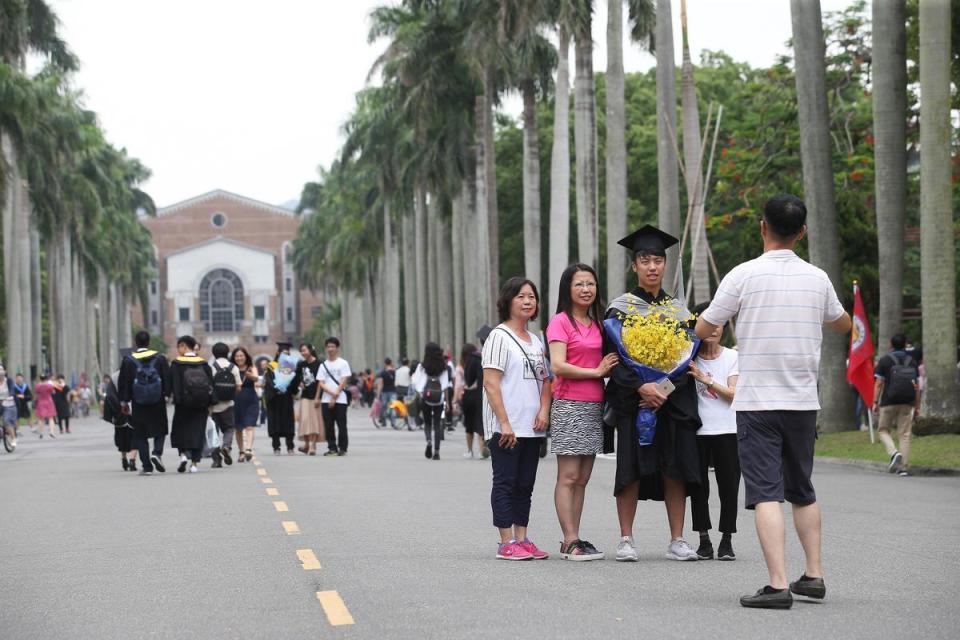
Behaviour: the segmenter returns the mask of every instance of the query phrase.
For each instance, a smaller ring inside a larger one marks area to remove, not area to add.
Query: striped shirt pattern
[[[547,376],[543,344],[537,335],[529,333],[530,341],[525,342],[505,325],[501,324],[491,332],[483,347],[482,354],[482,368],[502,371],[501,392],[504,408],[511,426],[517,437],[543,437],[546,433],[533,431],[536,416],[540,409],[540,395],[542,386]],[[485,440],[489,440],[495,433],[501,433],[500,424],[488,401],[487,394],[483,393],[482,410]]]
[[[737,411],[799,410],[819,410],[817,378],[820,358],[823,324],[837,320],[844,312],[832,284],[824,271],[808,263],[789,250],[775,250],[735,267],[722,281],[710,306],[701,316],[711,324],[722,325],[738,314],[736,329],[740,366],[740,375],[732,408]]]

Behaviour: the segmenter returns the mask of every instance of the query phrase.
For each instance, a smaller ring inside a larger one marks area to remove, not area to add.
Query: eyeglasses
[[[597,286],[595,282],[591,281],[582,281],[573,283],[573,287],[581,289],[595,289]]]

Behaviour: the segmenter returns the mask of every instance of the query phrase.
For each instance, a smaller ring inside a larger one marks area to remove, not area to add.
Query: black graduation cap
[[[485,342],[492,330],[492,328],[485,324],[479,328],[475,334],[476,338],[482,343]]]
[[[661,255],[665,256],[666,249],[679,243],[678,239],[653,226],[648,224],[630,234],[618,241],[618,244],[628,249],[633,252],[645,252],[657,255]]]
[[[276,343],[279,350],[289,349],[293,346],[291,342],[285,341],[277,341]]]

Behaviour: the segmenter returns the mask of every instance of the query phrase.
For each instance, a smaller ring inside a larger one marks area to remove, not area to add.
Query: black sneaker
[[[431,459],[433,454],[433,449],[431,444],[427,444],[425,450],[425,456],[427,459]]]
[[[128,470],[131,471],[137,471],[136,461],[131,459],[128,463]]]
[[[896,474],[900,477],[910,477],[914,475],[907,469],[903,468]]]
[[[810,578],[804,574],[797,581],[790,583],[790,591],[795,594],[817,599],[824,599],[826,592],[823,578]]]
[[[732,561],[736,559],[735,554],[732,548],[732,542],[727,539],[722,539],[717,550],[717,559],[723,561]]]
[[[154,454],[151,458],[151,462],[155,470],[160,473],[165,473],[165,467],[162,463],[160,456]]]
[[[220,460],[214,460],[211,466],[211,468],[215,469],[222,468],[223,464]]]
[[[222,459],[225,464],[229,466],[233,464],[233,460],[229,448],[223,447],[221,450]]]
[[[322,455],[326,457],[333,456],[337,456],[339,452],[332,450],[328,450]]]
[[[188,461],[184,458],[182,458],[177,468],[177,472],[180,473],[184,473],[186,470],[188,465]]]
[[[337,453],[337,454],[339,457],[343,457],[347,455],[347,451],[346,450],[342,450]]]
[[[439,452],[435,452],[432,457],[432,460],[440,460]]]
[[[699,560],[714,560],[714,549],[711,542],[707,541],[701,543],[696,552],[697,556]]]
[[[122,460],[122,470],[127,471],[129,467],[127,458],[123,457]]]
[[[752,608],[781,609],[791,609],[793,600],[789,589],[774,589],[768,585],[758,590],[753,596],[741,596],[740,603],[743,607]]]
[[[888,473],[895,473],[897,470],[902,460],[902,455],[898,450],[891,457],[888,466]]]

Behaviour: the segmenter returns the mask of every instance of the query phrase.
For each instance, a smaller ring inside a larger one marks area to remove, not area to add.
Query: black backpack
[[[189,408],[206,408],[210,406],[213,394],[213,389],[208,376],[202,366],[186,366],[182,376],[182,385],[181,404]]]
[[[133,402],[139,405],[154,405],[160,403],[163,398],[163,390],[162,381],[154,362],[157,354],[143,359],[130,357],[136,367],[132,383],[132,396]]]
[[[900,405],[913,404],[916,397],[916,383],[917,372],[909,355],[905,355],[903,361],[898,361],[897,356],[891,353],[890,357],[894,364],[886,377],[886,400],[889,405]]]
[[[236,382],[233,370],[235,365],[231,363],[227,368],[221,368],[214,359],[213,365],[215,370],[213,378],[213,386],[214,396],[217,402],[226,402],[233,401],[236,396]]]
[[[435,407],[442,405],[444,400],[443,395],[443,391],[439,376],[428,376],[421,396],[423,401],[426,405]]]

